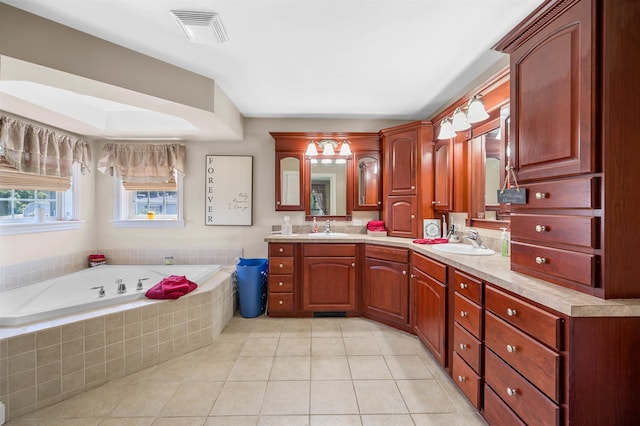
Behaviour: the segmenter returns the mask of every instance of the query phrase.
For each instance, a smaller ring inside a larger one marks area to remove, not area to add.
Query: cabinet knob
[[[416,276],[416,275],[412,273],[411,275],[410,273],[410,277],[412,278],[415,278]]]
[[[458,381],[462,383],[466,381],[466,377],[465,377],[461,375],[458,376]]]
[[[378,201],[377,204],[380,205],[383,203],[380,201]]]
[[[463,319],[464,318],[468,316],[468,312],[464,311],[460,311],[460,315]]]
[[[281,247],[277,250],[281,253],[284,251],[283,247]]]
[[[280,205],[282,203],[279,201],[277,201],[277,205]]]
[[[517,311],[515,309],[507,308],[507,315],[513,317],[511,316],[515,316],[517,315]]]
[[[462,290],[463,288],[463,290],[468,288],[468,284],[466,283],[461,282],[459,285]]]
[[[541,257],[536,257],[535,260],[537,264],[545,264],[547,260],[545,259],[547,258]]]
[[[413,214],[409,217],[411,217],[411,219],[415,219],[415,215]]]
[[[283,268],[285,266],[282,264],[283,263],[279,264],[279,268]]]
[[[403,275],[406,275],[407,273],[406,269],[405,271],[404,269],[402,272]]]
[[[516,396],[518,392],[517,389],[508,387],[506,390],[507,394],[507,395],[512,396]]]
[[[351,265],[353,267],[357,266],[356,265],[354,261]]]
[[[536,225],[535,230],[539,233],[544,232],[546,231],[546,227],[543,225]]]
[[[466,350],[468,347],[469,346],[463,343],[460,343],[459,346],[461,350]]]
[[[415,185],[412,185],[411,188],[412,190],[416,189]]]
[[[284,302],[283,300],[279,300],[278,302],[281,306]]]
[[[517,347],[514,345],[509,345],[509,343],[506,347],[508,352],[510,353],[514,353],[517,352]]]
[[[283,282],[281,281],[279,282],[278,283],[279,286],[283,286]]]
[[[535,195],[536,199],[543,199],[547,198],[547,194],[542,192],[537,192]]]
[[[432,201],[432,205],[435,205],[440,204],[440,201]]]

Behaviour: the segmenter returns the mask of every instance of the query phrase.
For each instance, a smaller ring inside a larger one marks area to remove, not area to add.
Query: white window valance
[[[10,117],[2,116],[0,120],[0,155],[8,164],[19,172],[41,176],[69,178],[72,174],[73,163],[79,163],[83,174],[90,172],[91,156],[87,141],[46,128],[21,121]]]
[[[185,146],[181,144],[125,144],[107,143],[104,147],[97,165],[98,170],[107,175],[119,177],[124,182],[153,182],[166,183],[172,179],[175,171],[184,174],[184,165],[186,154]]]

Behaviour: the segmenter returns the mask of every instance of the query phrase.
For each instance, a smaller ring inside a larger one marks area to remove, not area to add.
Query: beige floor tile
[[[249,339],[260,337],[280,337],[282,323],[278,321],[271,322],[267,322],[261,321],[256,324],[253,328],[249,336]]]
[[[349,356],[348,360],[353,380],[378,379],[391,379],[392,377],[391,373],[383,356],[377,355],[379,356]]]
[[[315,318],[312,323],[312,337],[335,337],[342,338],[342,331],[340,321],[339,319],[329,318]]]
[[[403,414],[408,413],[407,408],[397,387],[393,380],[354,380],[353,382],[361,414]]]
[[[381,353],[375,339],[372,335],[362,337],[343,337],[345,348],[347,355],[380,355]]]
[[[486,426],[487,424],[482,417],[478,414],[439,413],[434,414],[412,414],[412,417],[416,426],[449,426],[453,425],[462,426]]]
[[[477,411],[457,385],[448,377],[448,376],[442,379],[436,379],[436,380],[445,393],[452,402],[456,409],[460,413],[476,413]]]
[[[270,380],[310,380],[311,374],[311,357],[307,356],[279,356],[274,358],[274,360],[271,371]]]
[[[238,357],[229,375],[227,380],[232,381],[255,381],[268,380],[273,362],[273,357]]]
[[[310,418],[310,425],[313,426],[363,426],[359,415],[311,415]]]
[[[4,424],[7,426],[94,426],[101,424],[102,418],[93,418],[87,417],[85,418],[76,418],[72,419],[66,418],[57,418],[35,419],[20,418],[15,420],[12,420]],[[154,417],[149,420],[153,421]]]
[[[210,413],[211,416],[224,415],[240,415],[244,416],[249,415],[258,415],[260,411],[267,383],[266,381],[244,382],[234,382],[226,381]]]
[[[258,416],[209,416],[204,426],[256,426],[258,421]]]
[[[282,324],[281,332],[280,337],[292,338],[294,337],[307,338],[311,337],[311,318],[305,318],[303,319],[291,319],[291,321],[287,321]]]
[[[109,417],[135,417],[156,416],[175,393],[179,384],[168,382],[163,383],[148,382],[137,384],[128,389],[124,395],[124,398],[109,415]]]
[[[241,351],[243,347],[245,342],[244,340],[226,339],[221,339],[209,347],[209,351],[210,355],[215,356],[229,357],[238,356]]]
[[[414,422],[409,414],[392,414],[388,415],[362,415],[362,422],[363,426],[413,426]],[[456,424],[451,424],[448,426],[452,426]]]
[[[351,376],[348,363],[346,356],[338,356],[316,357],[311,357],[311,380],[350,380]]]
[[[418,343],[417,339],[406,337],[401,335],[397,336],[385,331],[384,333],[375,336],[376,341],[383,355],[416,355]]]
[[[104,385],[61,402],[55,405],[59,410],[59,416],[71,418],[90,417],[105,417],[109,415],[119,403],[129,395],[131,391],[136,386],[125,383],[117,382],[112,382]]]
[[[340,323],[343,337],[372,337],[372,332],[371,323],[365,320],[358,318],[343,318],[345,319],[340,319]]]
[[[208,359],[204,359],[195,364],[190,373],[186,379],[188,381],[223,381],[227,379],[236,361],[236,357],[229,357],[209,356]]]
[[[155,426],[200,426],[204,425],[207,420],[207,416],[203,417],[160,417],[155,420],[152,425]]]
[[[311,341],[311,352],[312,356],[325,356],[342,355],[346,355],[345,347],[344,346],[344,342],[342,338],[332,337],[324,338],[326,337],[318,337],[320,338],[313,337]]]
[[[309,405],[310,385],[310,381],[270,381],[267,385],[261,411],[261,415],[296,415],[309,414]]]
[[[297,416],[261,416],[258,421],[258,426],[309,426],[309,416]]]
[[[166,417],[193,416],[198,416],[207,417],[211,410],[214,402],[218,396],[223,386],[223,382],[187,382],[179,385],[160,413],[160,416]]]
[[[424,364],[419,356],[415,355],[397,356],[389,355],[384,357],[394,379],[398,380],[411,379],[434,379],[433,375],[429,369]]]
[[[244,345],[242,349],[239,354],[239,356],[274,356],[278,345],[279,337],[257,337],[246,340]]]
[[[276,353],[277,356],[306,356],[310,355],[311,351],[311,337],[281,337],[279,341]]]
[[[358,405],[354,391],[352,381],[347,380],[343,381],[311,381],[310,414],[329,414],[333,415],[344,414],[359,414]]]
[[[456,412],[456,408],[449,398],[445,393],[436,380],[398,380],[396,382],[404,400],[411,413],[451,413]]]

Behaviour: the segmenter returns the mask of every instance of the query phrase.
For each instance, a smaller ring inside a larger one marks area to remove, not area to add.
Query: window
[[[183,192],[182,173],[175,171],[174,176],[168,184],[148,183],[123,183],[118,177],[114,178],[115,186],[115,208],[113,225],[117,227],[184,227],[182,194]]]

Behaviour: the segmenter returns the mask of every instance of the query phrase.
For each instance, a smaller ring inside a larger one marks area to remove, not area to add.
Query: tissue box
[[[386,237],[387,235],[387,231],[377,231],[367,230],[367,235],[375,237]]]

